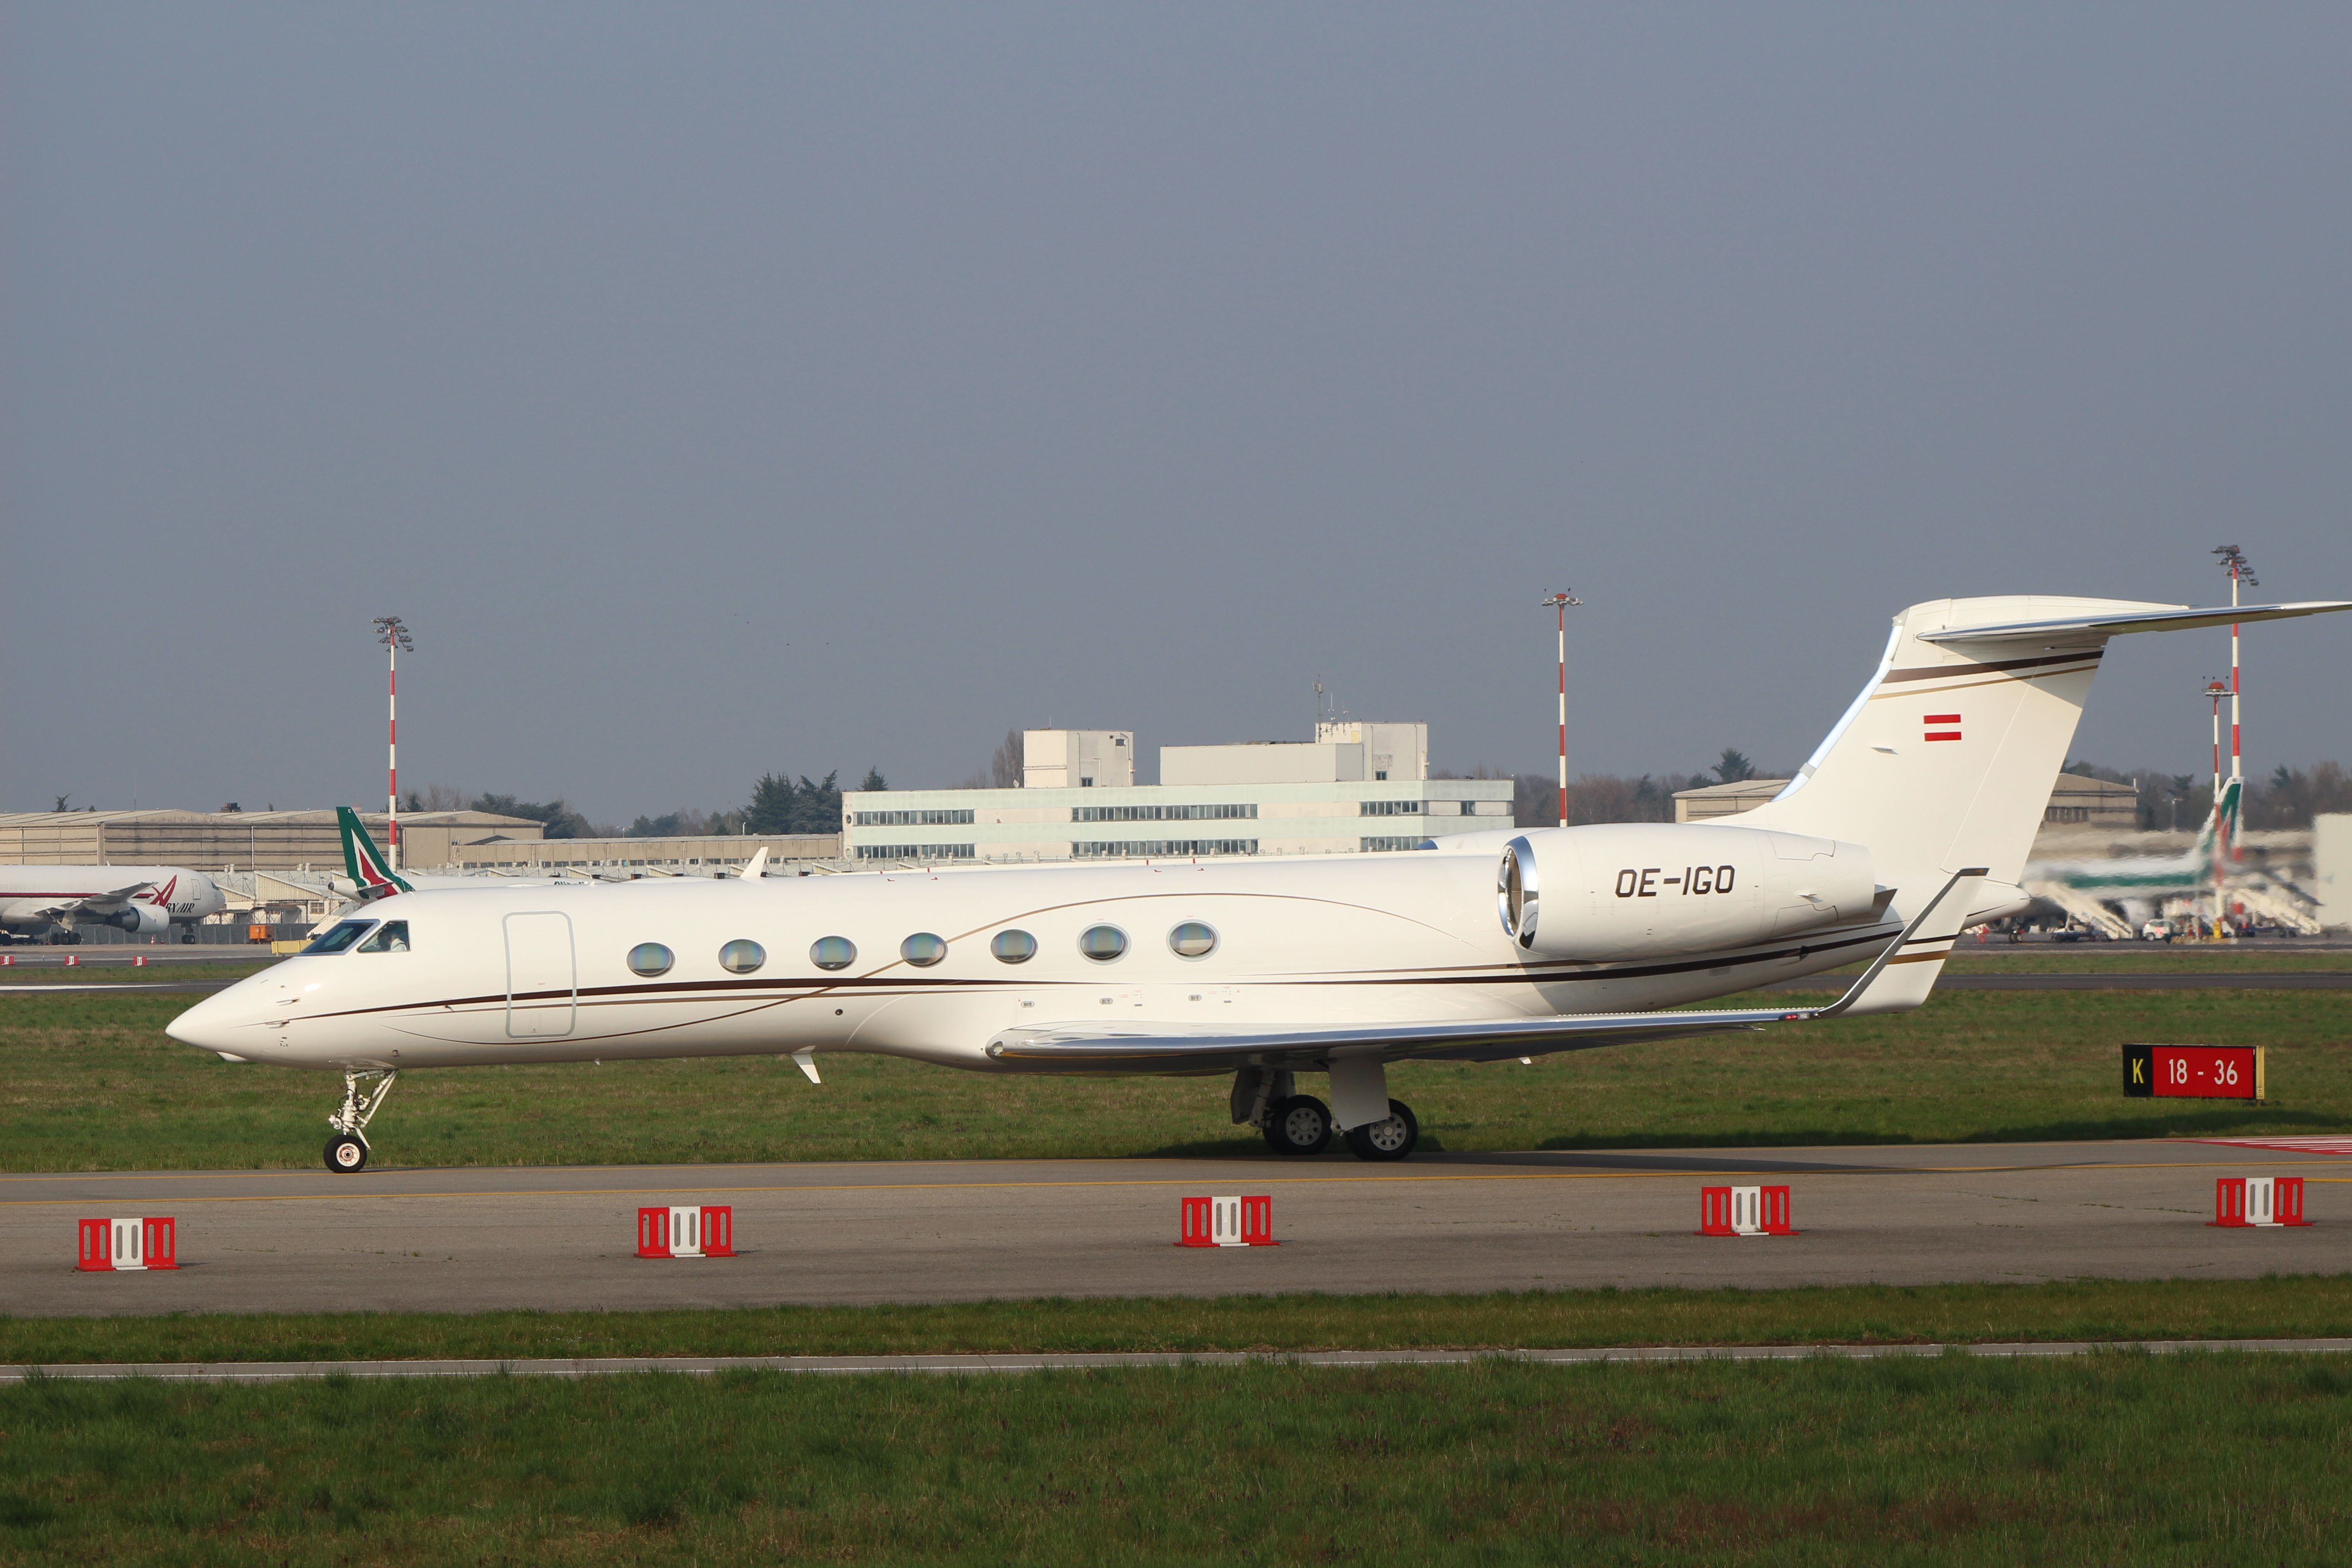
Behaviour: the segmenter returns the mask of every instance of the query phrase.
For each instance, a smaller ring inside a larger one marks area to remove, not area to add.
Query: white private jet
[[[62,866],[0,865],[0,931],[12,934],[63,931],[66,941],[78,942],[81,925],[108,926],[139,935],[166,935],[173,925],[189,927],[225,908],[224,897],[210,877],[184,868],[144,866]]]
[[[868,1051],[993,1073],[1232,1075],[1231,1112],[1283,1154],[1316,1154],[1337,1129],[1361,1158],[1403,1159],[1418,1141],[1414,1114],[1387,1094],[1386,1064],[1407,1059],[1493,1060],[1917,1007],[1962,928],[2023,906],[2019,877],[2108,638],[2123,633],[2217,626],[2352,608],[2340,602],[2218,608],[2021,595],[1929,602],[1901,614],[1872,680],[1782,795],[1733,823],[1532,828],[1460,836],[1417,854],[876,873],[766,882],[756,861],[739,880],[396,892],[330,929],[305,952],[198,1004],[168,1026],[174,1038],[230,1058],[342,1071],[346,1089],[324,1156],[331,1170],[358,1171],[369,1159],[365,1131],[400,1069],[444,1066],[775,1053],[790,1055],[813,1082],[820,1050]],[[1827,1007],[1705,1009],[1685,1005],[1867,959],[1867,970]],[[1297,1091],[1296,1074],[1327,1073],[1329,1102]]]

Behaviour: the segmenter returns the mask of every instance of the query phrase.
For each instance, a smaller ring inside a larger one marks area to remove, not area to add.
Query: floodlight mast
[[[401,844],[398,825],[398,802],[396,752],[396,663],[398,651],[414,648],[410,634],[397,615],[373,618],[379,641],[388,651],[388,796],[387,856],[389,867],[396,872],[400,866]]]
[[[2231,627],[2231,672],[2230,685],[2231,717],[2231,777],[2243,780],[2241,740],[2240,626],[2233,621]],[[2211,552],[2219,558],[2231,579],[2232,608],[2239,608],[2241,586],[2259,585],[2259,579],[2252,574],[2247,558],[2237,544],[2216,547]]]
[[[1565,710],[1565,608],[1581,606],[1581,602],[1564,590],[1539,601],[1544,605],[1557,608],[1557,617],[1559,677],[1558,694],[1559,773],[1558,805],[1559,826],[1568,826],[1568,784]]]

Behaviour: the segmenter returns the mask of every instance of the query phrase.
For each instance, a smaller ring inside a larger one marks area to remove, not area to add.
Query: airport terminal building
[[[343,857],[336,813],[333,809],[197,812],[168,809],[0,813],[0,863],[72,865],[173,865],[205,871],[342,871]],[[418,868],[446,866],[462,859],[467,846],[522,842],[537,845],[545,829],[536,820],[462,810],[401,814],[402,864]],[[386,843],[388,817],[382,812],[362,812],[361,820],[379,844]]]
[[[1029,731],[1024,734],[1024,785],[1009,789],[849,792],[844,795],[844,856],[857,864],[1005,863],[1407,851],[1439,837],[1513,826],[1510,780],[1433,780],[1426,777],[1426,726],[1361,724],[1327,721],[1314,742],[1161,747],[1160,784],[1134,785],[1131,731]]]

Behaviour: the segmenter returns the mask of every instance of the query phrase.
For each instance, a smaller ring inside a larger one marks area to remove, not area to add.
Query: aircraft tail
[[[2107,641],[2126,632],[2204,627],[2352,608],[2338,602],[2209,609],[2084,598],[2008,596],[1937,601],[1912,606],[1897,616],[1877,672],[1802,769],[1775,800],[1739,819],[1739,824],[1860,843],[1871,850],[1879,883],[1895,889],[1894,910],[1906,914],[1965,869],[1982,868],[1949,913],[1939,910],[1936,931],[1922,931],[1916,963],[1939,962],[1958,929],[2019,904],[2023,869]]]
[[[355,812],[348,807],[338,807],[338,820],[348,874],[362,900],[413,890],[409,883],[398,876],[382,855]]]
[[[2239,833],[2243,780],[2233,776],[2224,782],[2221,796],[2202,827],[2192,853],[2193,861],[2218,883],[2225,879],[2227,864],[2235,858]]]

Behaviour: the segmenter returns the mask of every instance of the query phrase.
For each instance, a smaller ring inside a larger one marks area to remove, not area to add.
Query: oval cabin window
[[[856,954],[855,944],[845,938],[839,936],[826,936],[813,943],[810,954],[812,963],[820,970],[835,971],[845,969],[855,962]]]
[[[1190,959],[1204,958],[1215,950],[1218,941],[1217,933],[1210,925],[1200,921],[1186,921],[1174,928],[1170,934],[1170,946],[1178,955]]]
[[[1128,938],[1124,932],[1115,926],[1098,925],[1086,931],[1079,939],[1079,950],[1087,957],[1097,962],[1108,963],[1122,956],[1128,947]]]
[[[927,966],[938,963],[947,955],[948,945],[944,939],[929,932],[919,932],[908,937],[901,944],[902,958],[911,965]]]
[[[1026,962],[1035,954],[1038,943],[1033,934],[1018,930],[1007,930],[998,933],[992,939],[990,946],[992,955],[1003,963],[1015,964]]]
[[[650,977],[665,973],[674,965],[674,956],[670,948],[656,942],[645,942],[633,947],[628,953],[627,963],[631,970],[638,975]]]
[[[738,939],[724,945],[718,955],[722,968],[735,974],[749,974],[760,969],[765,962],[764,949],[757,942]]]

